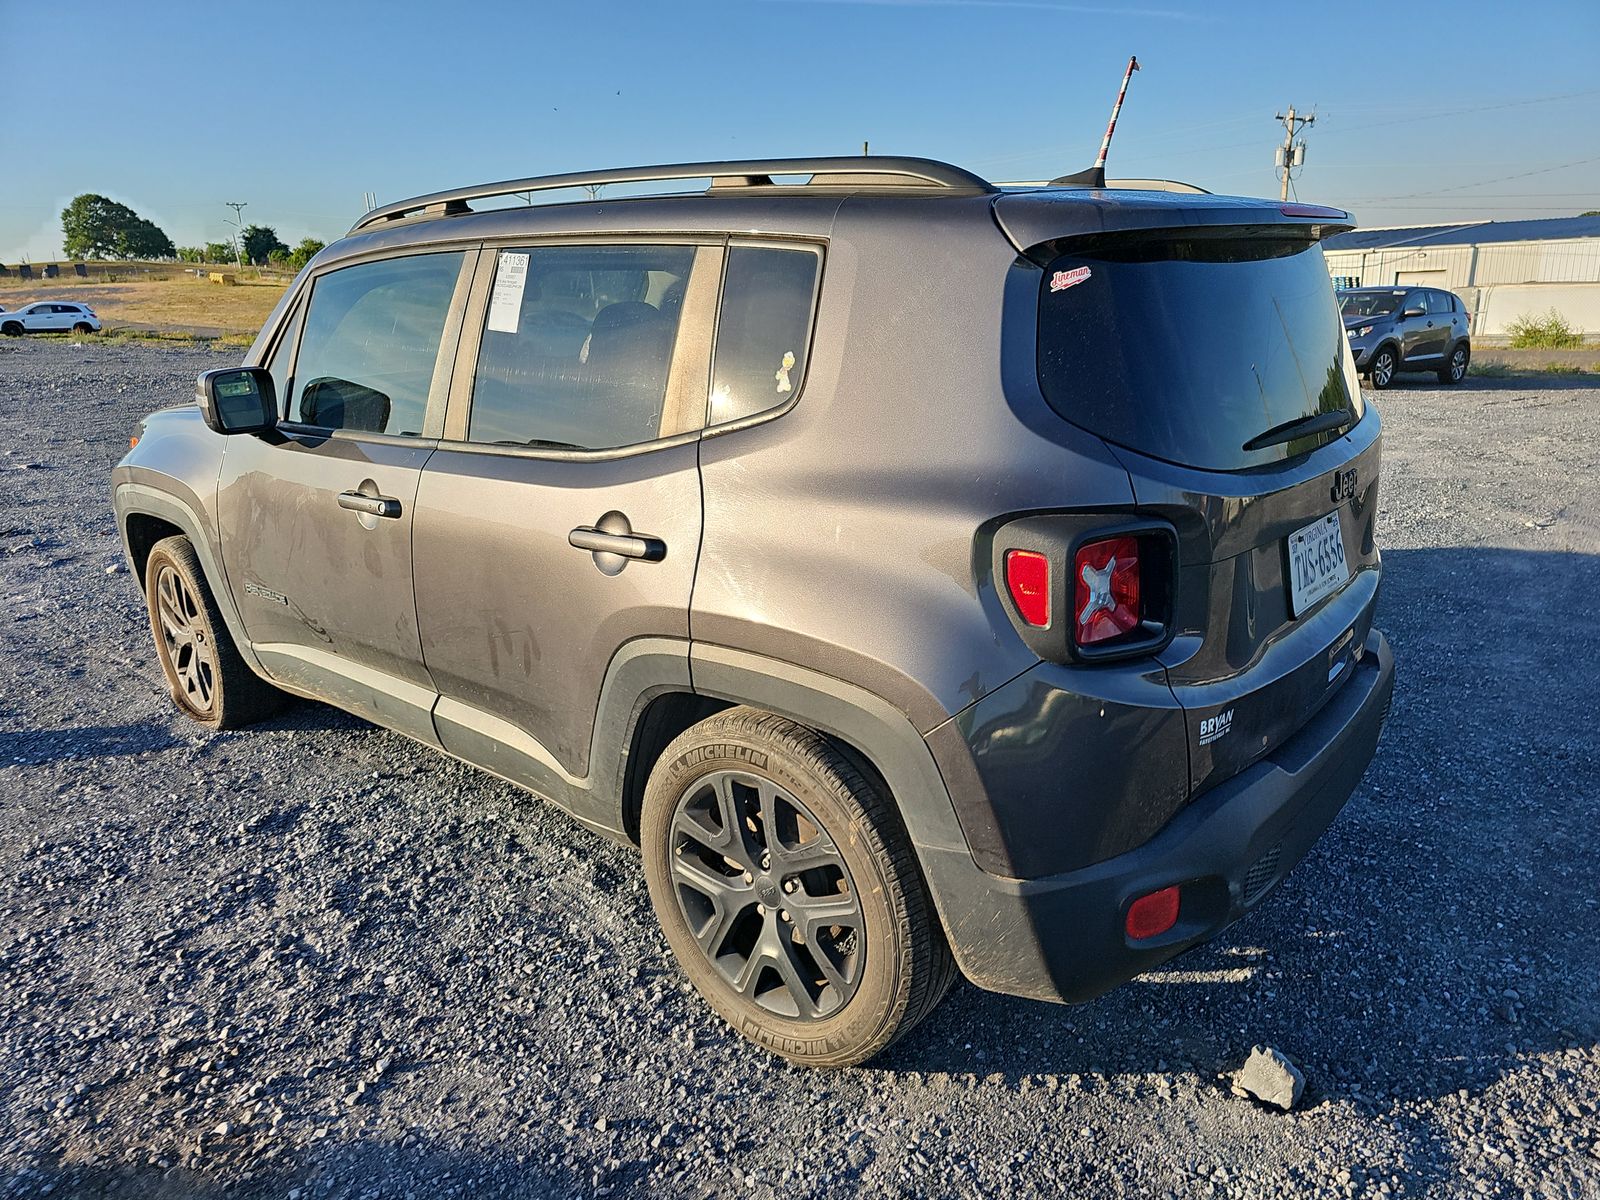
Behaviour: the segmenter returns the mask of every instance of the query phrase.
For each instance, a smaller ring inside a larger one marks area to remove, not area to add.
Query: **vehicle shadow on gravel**
[[[27,729],[0,731],[0,762],[25,766],[35,766],[61,760],[127,756],[133,754],[166,749],[178,744],[171,731],[170,721],[147,720],[123,725],[68,726],[50,729]]]
[[[111,1166],[94,1164],[27,1167],[0,1174],[0,1198],[54,1196],[69,1200],[114,1196],[121,1200],[216,1200],[221,1197],[281,1200],[288,1196],[462,1196],[482,1200],[497,1197],[596,1196],[594,1173],[544,1161],[535,1164],[508,1154],[455,1150],[421,1141],[413,1133],[398,1142],[375,1136],[334,1145],[332,1139],[318,1144],[314,1165],[262,1167],[229,1155],[222,1169],[215,1158],[184,1165]]]
[[[1594,622],[1574,622],[1600,592],[1600,555],[1479,548],[1388,550],[1379,624],[1391,638],[1398,664],[1394,706],[1375,760],[1341,816],[1312,853],[1264,903],[1221,938],[1084,1007],[1070,1008],[1006,999],[963,985],[927,1023],[874,1064],[895,1071],[1001,1074],[1017,1084],[1027,1075],[1138,1076],[1192,1070],[1202,1087],[1227,1087],[1216,1075],[1236,1068],[1256,1042],[1271,1042],[1307,1070],[1309,1104],[1323,1097],[1379,1105],[1478,1092],[1511,1073],[1562,1071],[1563,1051],[1600,1045],[1600,867],[1589,848],[1600,813],[1600,742],[1593,720],[1600,638]]]

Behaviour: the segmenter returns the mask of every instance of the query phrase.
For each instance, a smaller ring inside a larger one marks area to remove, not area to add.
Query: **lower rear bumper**
[[[1349,680],[1310,722],[1269,756],[1188,804],[1155,836],[1134,850],[1071,872],[1034,880],[1010,880],[987,874],[959,851],[934,851],[924,859],[958,960],[969,980],[990,990],[1048,1000],[1085,1002],[1213,937],[1250,910],[1303,858],[1345,804],[1372,759],[1393,693],[1394,660],[1385,638],[1374,629]],[[1178,923],[1166,933],[1135,943],[1124,935],[1125,911],[1137,897],[1176,884],[1183,888]]]

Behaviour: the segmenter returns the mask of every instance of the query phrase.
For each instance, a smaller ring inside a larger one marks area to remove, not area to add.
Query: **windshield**
[[[1397,293],[1345,292],[1340,295],[1343,317],[1365,317],[1389,315],[1397,309],[1403,294]]]
[[[1303,239],[1255,236],[1154,240],[1145,238],[1056,259],[1044,271],[1040,305],[1039,374],[1044,395],[1060,415],[1110,441],[1171,462],[1208,469],[1231,470],[1272,463],[1308,451],[1341,435],[1329,429],[1246,450],[1262,434],[1320,414],[1346,413],[1358,421],[1364,409],[1321,247]]]

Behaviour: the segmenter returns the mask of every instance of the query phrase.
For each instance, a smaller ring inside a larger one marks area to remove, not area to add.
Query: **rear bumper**
[[[1348,800],[1374,754],[1393,691],[1394,661],[1386,639],[1373,629],[1350,679],[1309,723],[1266,758],[1188,804],[1152,838],[1135,849],[1087,867],[1046,878],[1017,881],[989,875],[957,852],[937,852],[927,864],[959,963],[970,980],[990,990],[1048,1000],[1079,1002],[1088,1000],[1218,934],[1261,901],[1306,854]],[[1182,885],[1182,903],[1176,927],[1154,938],[1132,943],[1124,934],[1125,911],[1135,898],[1172,885]]]

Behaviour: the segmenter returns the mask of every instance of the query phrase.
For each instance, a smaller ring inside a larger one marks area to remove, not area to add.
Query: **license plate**
[[[1291,614],[1297,618],[1323,598],[1341,588],[1349,577],[1338,512],[1336,511],[1290,535],[1287,540],[1289,554]]]

